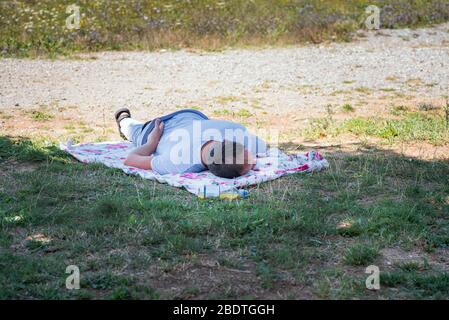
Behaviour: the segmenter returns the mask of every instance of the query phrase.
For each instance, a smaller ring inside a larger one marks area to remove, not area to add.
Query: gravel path
[[[329,103],[350,103],[369,106],[391,103],[392,98],[407,101],[438,101],[448,95],[449,81],[449,23],[432,28],[413,30],[388,30],[360,33],[357,40],[351,43],[314,45],[296,47],[250,50],[231,50],[215,53],[205,53],[188,51],[164,52],[112,52],[84,55],[72,60],[34,60],[0,59],[0,110],[13,107],[24,109],[39,106],[75,106],[81,110],[105,110],[110,111],[122,106],[132,107],[137,113],[153,115],[186,106],[199,106],[203,109],[237,109],[246,108],[257,111],[281,114],[288,112],[321,110]]]

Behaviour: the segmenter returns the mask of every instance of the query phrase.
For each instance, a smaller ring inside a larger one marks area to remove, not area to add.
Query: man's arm
[[[153,155],[156,150],[163,132],[164,127],[164,123],[160,119],[156,119],[155,127],[150,134],[146,143],[130,152],[127,157],[124,163],[125,165],[147,170],[152,170],[151,162]]]

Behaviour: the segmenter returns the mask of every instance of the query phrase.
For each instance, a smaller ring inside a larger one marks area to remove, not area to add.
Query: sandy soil
[[[178,51],[142,52],[107,52],[79,55],[70,59],[48,60],[0,59],[0,129],[8,134],[27,135],[55,133],[65,137],[81,126],[86,134],[92,128],[106,137],[116,134],[112,114],[115,109],[124,106],[130,107],[136,117],[144,120],[185,107],[196,107],[214,117],[225,118],[242,110],[254,116],[239,119],[254,126],[277,125],[283,129],[299,127],[311,117],[324,114],[328,103],[338,107],[349,102],[357,111],[353,114],[374,115],[390,111],[392,105],[414,106],[422,102],[442,105],[449,93],[449,23],[430,28],[360,32],[353,43],[331,43],[281,48],[249,49],[236,49],[219,52]],[[42,110],[53,115],[53,121],[34,121],[32,111]]]
[[[430,29],[406,30],[383,30],[379,32],[363,32],[358,41],[351,43],[314,45],[299,47],[252,50],[231,50],[217,53],[171,52],[111,52],[79,56],[77,60],[26,60],[6,59],[0,60],[0,108],[23,107],[57,104],[61,106],[73,106],[113,109],[123,106],[132,107],[145,112],[152,116],[177,106],[193,104],[208,107],[217,107],[225,100],[237,105],[244,103],[246,99],[257,98],[261,107],[278,112],[306,110],[319,108],[329,103],[347,102],[350,95],[356,102],[372,91],[379,97],[394,89],[402,94],[432,100],[448,94],[449,76],[449,23]],[[362,87],[368,90],[352,91]],[[338,91],[350,91],[347,95]]]

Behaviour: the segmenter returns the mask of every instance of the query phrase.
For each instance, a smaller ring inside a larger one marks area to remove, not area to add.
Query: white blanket
[[[123,164],[127,155],[133,148],[132,144],[127,142],[103,142],[101,143],[84,143],[76,145],[69,143],[60,145],[61,149],[67,152],[80,161],[86,163],[102,163],[108,167],[121,169],[126,173],[140,176],[145,179],[157,180],[162,183],[166,183],[175,187],[183,187],[192,193],[199,195],[205,186],[214,185],[219,185],[221,191],[227,191],[237,188],[243,188],[263,182],[273,180],[286,175],[301,172],[307,172],[318,171],[328,167],[328,162],[318,153],[313,151],[303,154],[287,155],[276,148],[269,149],[266,157],[258,158],[256,168],[245,175],[234,179],[219,178],[208,171],[197,173],[171,174],[160,175],[150,170],[145,170],[127,166]]]

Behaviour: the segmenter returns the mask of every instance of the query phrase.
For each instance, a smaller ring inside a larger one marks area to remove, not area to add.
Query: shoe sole
[[[122,138],[126,140],[127,140],[126,136],[121,132],[120,121],[126,118],[130,118],[131,116],[130,110],[126,108],[122,108],[118,110],[117,110],[114,115],[118,128],[119,133]],[[123,117],[122,116],[125,112],[127,115]]]

